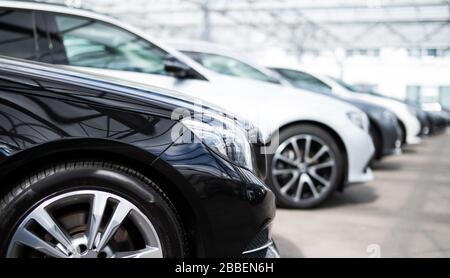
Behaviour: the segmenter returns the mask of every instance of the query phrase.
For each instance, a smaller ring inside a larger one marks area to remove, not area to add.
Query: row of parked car
[[[373,180],[370,164],[386,155],[398,154],[405,145],[420,143],[422,135],[437,133],[445,129],[448,123],[448,114],[430,113],[372,92],[359,92],[341,80],[302,69],[275,65],[261,65],[220,46],[197,42],[159,42],[136,29],[112,18],[83,10],[54,5],[15,1],[0,1],[0,178],[2,182],[0,209],[0,251],[2,256],[17,257],[279,257],[270,235],[271,224],[275,215],[275,205],[297,209],[317,207],[327,201],[335,191],[341,191],[349,184]]]

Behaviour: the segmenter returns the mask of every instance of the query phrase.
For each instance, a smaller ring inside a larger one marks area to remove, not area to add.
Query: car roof
[[[0,7],[20,9],[33,10],[46,11],[50,12],[71,14],[76,15],[89,17],[96,18],[100,20],[104,20],[109,21],[111,17],[97,13],[84,9],[71,7],[60,4],[45,3],[26,1],[0,1]]]

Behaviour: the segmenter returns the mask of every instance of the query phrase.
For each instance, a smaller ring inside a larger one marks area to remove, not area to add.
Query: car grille
[[[263,229],[263,230],[257,233],[255,237],[251,240],[249,244],[247,245],[246,250],[251,250],[259,248],[265,245],[270,241],[269,236],[269,229]]]
[[[274,246],[270,238],[269,234],[269,230],[270,229],[266,228],[257,233],[247,246],[245,250],[242,255],[242,258],[266,258],[268,255],[269,250],[270,246]]]
[[[266,258],[267,252],[267,248],[265,248],[263,249],[255,252],[247,253],[242,255],[242,258],[254,259],[261,258]]]

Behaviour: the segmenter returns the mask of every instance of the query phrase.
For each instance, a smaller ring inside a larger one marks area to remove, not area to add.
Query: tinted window
[[[131,71],[158,74],[166,74],[164,67],[164,63],[167,53],[145,40],[131,33],[117,27],[101,22],[85,18],[62,15],[55,15],[55,21],[64,46],[68,65],[118,70]]]
[[[10,56],[18,58],[29,59],[35,59],[37,51],[36,50],[34,33],[33,12],[29,11],[19,11],[0,9],[0,55]]]
[[[318,79],[306,73],[299,71],[283,69],[277,69],[276,71],[278,72],[293,85],[297,88],[299,88],[318,93],[325,94],[331,94],[331,88],[327,85]]]
[[[217,73],[226,75],[251,79],[268,82],[274,82],[275,80],[269,76],[255,68],[245,63],[231,57],[214,54],[205,53],[191,52],[186,51],[182,52],[189,56],[194,60],[201,64],[206,68]]]
[[[354,87],[346,83],[340,79],[329,76],[328,77],[337,83],[344,88],[351,92],[360,93],[365,93],[363,92],[358,90]],[[367,92],[371,94],[375,94],[377,93],[371,92]]]

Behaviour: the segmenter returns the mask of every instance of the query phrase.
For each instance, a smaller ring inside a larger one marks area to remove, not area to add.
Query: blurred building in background
[[[251,55],[263,62],[289,65],[300,64],[304,67],[339,77],[363,89],[375,91],[414,103],[424,103],[430,109],[437,109],[440,104],[450,108],[450,0],[257,0],[58,0],[42,1],[81,7],[111,15],[138,27],[155,37],[173,39],[184,39],[207,40],[225,44]]]

